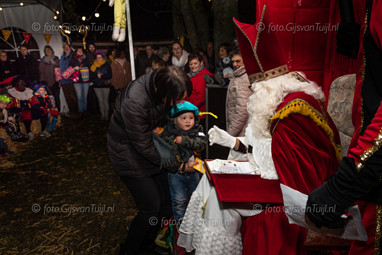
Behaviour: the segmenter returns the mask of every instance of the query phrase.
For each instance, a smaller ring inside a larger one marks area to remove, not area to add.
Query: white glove
[[[236,138],[230,135],[225,131],[221,129],[214,125],[208,132],[209,136],[210,146],[214,145],[212,144],[217,144],[222,146],[231,148],[232,149],[235,147],[236,143]]]
[[[111,8],[114,4],[115,0],[109,0],[109,5]]]

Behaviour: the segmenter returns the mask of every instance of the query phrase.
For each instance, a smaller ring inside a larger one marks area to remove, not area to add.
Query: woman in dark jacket
[[[121,91],[116,101],[115,110],[110,123],[107,136],[108,142],[109,156],[113,167],[130,191],[133,196],[139,211],[130,226],[126,242],[121,248],[128,254],[138,254],[144,248],[154,247],[154,240],[162,222],[162,217],[169,216],[171,205],[171,199],[168,185],[167,172],[160,168],[161,160],[160,156],[154,145],[152,132],[155,128],[164,124],[167,114],[172,106],[184,100],[192,91],[192,85],[188,77],[179,67],[170,66],[142,76]],[[189,163],[183,164],[175,160],[172,167],[167,167],[168,171],[175,172],[182,169],[187,172],[193,172],[195,163]]]
[[[9,61],[7,53],[3,50],[0,50],[0,82],[1,82],[15,75],[13,64]],[[6,86],[0,86],[0,94],[6,94],[7,90],[6,91]]]
[[[90,81],[90,85],[88,93],[87,104],[87,110],[92,114],[98,114],[99,112],[99,107],[97,99],[95,93],[92,81]],[[88,48],[86,52],[86,59],[89,61],[90,65],[95,61],[95,57],[96,47],[95,43],[91,42],[88,43]]]
[[[112,73],[110,65],[106,62],[105,55],[102,51],[96,51],[96,58],[90,69],[90,76],[92,83],[93,81],[94,90],[96,94],[100,108],[101,116],[101,120],[108,120],[109,112],[109,101],[108,101],[110,90],[110,83],[109,81],[112,77]]]
[[[89,70],[90,64],[84,52],[83,48],[79,47],[76,51],[76,53],[72,58],[69,65],[76,70],[76,77],[77,78],[73,79],[74,87],[77,97],[78,101],[78,109],[80,113],[81,113],[87,110],[87,100],[90,82],[89,81]]]

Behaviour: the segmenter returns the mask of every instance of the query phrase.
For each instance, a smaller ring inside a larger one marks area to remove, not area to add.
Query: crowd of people
[[[66,116],[83,118],[90,114],[100,115],[102,120],[108,120],[112,113],[117,94],[131,82],[131,69],[127,50],[110,47],[107,51],[97,50],[95,43],[89,43],[87,49],[80,47],[74,48],[67,43],[63,43],[63,51],[61,57],[56,54],[51,46],[46,45],[44,49],[44,56],[40,59],[36,59],[30,53],[27,45],[21,45],[18,59],[9,59],[6,51],[0,49],[0,94],[9,97],[10,101],[4,109],[15,124],[23,123],[26,131],[24,138],[32,141],[35,136],[31,130],[31,121],[40,119],[41,125],[40,136],[49,137],[57,125],[60,112]],[[192,82],[193,92],[185,99],[197,107],[201,112],[205,112],[205,84],[210,83],[218,83],[226,87],[233,76],[233,66],[229,54],[232,48],[230,44],[226,43],[219,45],[219,60],[215,62],[214,46],[212,41],[208,42],[206,50],[196,49],[187,52],[179,41],[175,41],[170,45],[166,46],[146,45],[142,52],[135,46],[134,53],[137,77],[170,66],[177,66],[187,73]],[[54,112],[54,114],[45,110],[44,114],[36,113],[37,104]],[[200,116],[200,121],[204,128],[204,116]],[[45,93],[38,93],[40,88],[45,90]],[[9,138],[2,137],[4,142]],[[55,123],[51,127],[50,122]],[[24,104],[19,106],[20,101]]]
[[[106,56],[102,50],[97,50],[94,44],[90,43],[87,50],[80,47],[74,48],[67,43],[63,43],[63,54],[58,58],[51,46],[46,45],[44,49],[44,56],[39,60],[34,58],[30,53],[27,45],[21,45],[18,58],[14,60],[9,59],[6,50],[0,50],[0,64],[1,128],[5,130],[7,135],[0,136],[0,154],[11,154],[6,143],[10,140],[15,142],[29,140],[33,140],[35,136],[31,129],[32,121],[39,120],[40,124],[39,137],[50,137],[52,132],[58,127],[60,113],[70,117],[84,118],[90,114],[101,115],[101,120],[108,120],[110,115],[109,105],[113,104],[117,92],[128,85],[131,81],[131,71],[129,62],[126,58],[127,54],[124,49],[111,48]],[[23,135],[20,130],[24,131]]]
[[[343,217],[350,205],[358,204],[369,240],[352,242],[349,254],[380,254],[382,214],[381,195],[382,95],[380,69],[382,65],[382,28],[378,14],[382,9],[381,1],[368,1],[360,16],[365,16],[365,27],[361,29],[356,24],[341,23],[337,36],[337,51],[345,56],[362,59],[356,68],[364,71],[358,73],[353,109],[354,136],[347,155],[341,159],[341,144],[336,126],[325,108],[325,94],[305,65],[319,61],[306,52],[322,52],[322,44],[312,42],[304,44],[297,40],[280,46],[285,31],[262,32],[260,26],[246,24],[234,19],[238,44],[223,43],[216,47],[216,60],[213,42],[208,42],[205,49],[186,49],[178,40],[167,46],[146,45],[142,52],[135,46],[134,53],[137,79],[133,80],[127,51],[111,47],[106,53],[90,42],[87,49],[63,43],[63,54],[59,58],[48,44],[44,49],[44,55],[39,61],[31,56],[26,45],[21,45],[18,59],[10,61],[5,51],[0,50],[0,126],[8,136],[0,136],[0,154],[12,154],[7,145],[7,138],[16,141],[34,140],[35,136],[31,129],[32,121],[38,121],[40,126],[39,137],[49,137],[57,128],[64,104],[68,106],[69,117],[86,118],[89,114],[99,114],[101,121],[109,121],[107,133],[107,146],[111,165],[130,192],[139,211],[130,224],[126,240],[120,246],[120,254],[139,254],[156,251],[159,231],[166,219],[175,218],[164,243],[175,245],[176,254],[190,253],[194,250],[199,254],[305,254],[304,245],[308,229],[289,223],[283,203],[271,203],[265,207],[246,209],[237,204],[223,205],[217,194],[218,184],[212,185],[199,165],[208,142],[230,148],[229,160],[246,160],[260,180],[275,181],[308,195],[303,221],[309,228],[324,234],[341,234],[349,219]],[[206,84],[217,84],[228,89],[225,105],[226,131],[216,126],[206,132]],[[237,192],[246,199],[256,197],[262,205],[274,193],[265,186],[257,195],[253,190],[260,187],[241,187],[241,181],[248,176],[242,175],[236,179],[232,175],[228,181],[239,180]],[[274,20],[282,21],[285,9],[271,8],[267,11],[264,5],[259,24],[273,24]],[[314,10],[307,3],[300,3],[298,12],[284,19],[300,20],[323,10]],[[353,13],[352,1],[341,1],[341,19]],[[21,122],[26,132],[21,132]]]

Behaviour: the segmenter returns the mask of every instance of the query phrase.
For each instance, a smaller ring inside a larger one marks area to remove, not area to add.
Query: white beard
[[[320,87],[315,83],[311,81],[309,82],[302,82],[298,80],[290,73],[288,73],[272,79],[252,84],[252,90],[255,92],[250,96],[247,108],[249,115],[249,123],[255,136],[271,137],[270,128],[270,119],[275,115],[277,108],[283,101],[286,95],[295,92],[304,92],[309,95],[322,102],[325,101],[325,97]]]
[[[293,75],[289,73],[269,80],[252,84],[252,88],[254,92],[250,97],[247,107],[250,116],[249,119],[249,124],[246,130],[246,142],[253,147],[252,149],[252,153],[247,153],[248,159],[254,166],[255,171],[265,179],[278,179],[278,175],[273,162],[271,144],[272,146],[272,136],[270,130],[270,120],[275,114],[278,107],[283,101],[285,96],[290,93],[302,91],[321,101],[325,99],[324,95],[320,88],[313,82],[302,82],[296,79]]]

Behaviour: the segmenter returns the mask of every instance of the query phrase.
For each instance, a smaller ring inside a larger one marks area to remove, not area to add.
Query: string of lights
[[[29,4],[33,4],[37,2],[38,3],[43,5],[49,9],[55,14],[53,18],[56,20],[60,19],[59,18],[60,13],[61,14],[59,10],[57,10],[50,8],[47,4],[42,1],[39,0],[31,1],[26,0],[25,2],[14,3],[10,4],[11,3],[4,4],[0,4],[0,11],[2,11],[4,7],[5,8],[9,8],[19,6],[23,7]],[[93,17],[98,18],[100,17],[100,13],[98,10],[102,3],[102,2],[106,2],[108,0],[100,0],[97,6],[90,16],[89,17],[83,16],[81,17],[82,21],[90,21]]]

